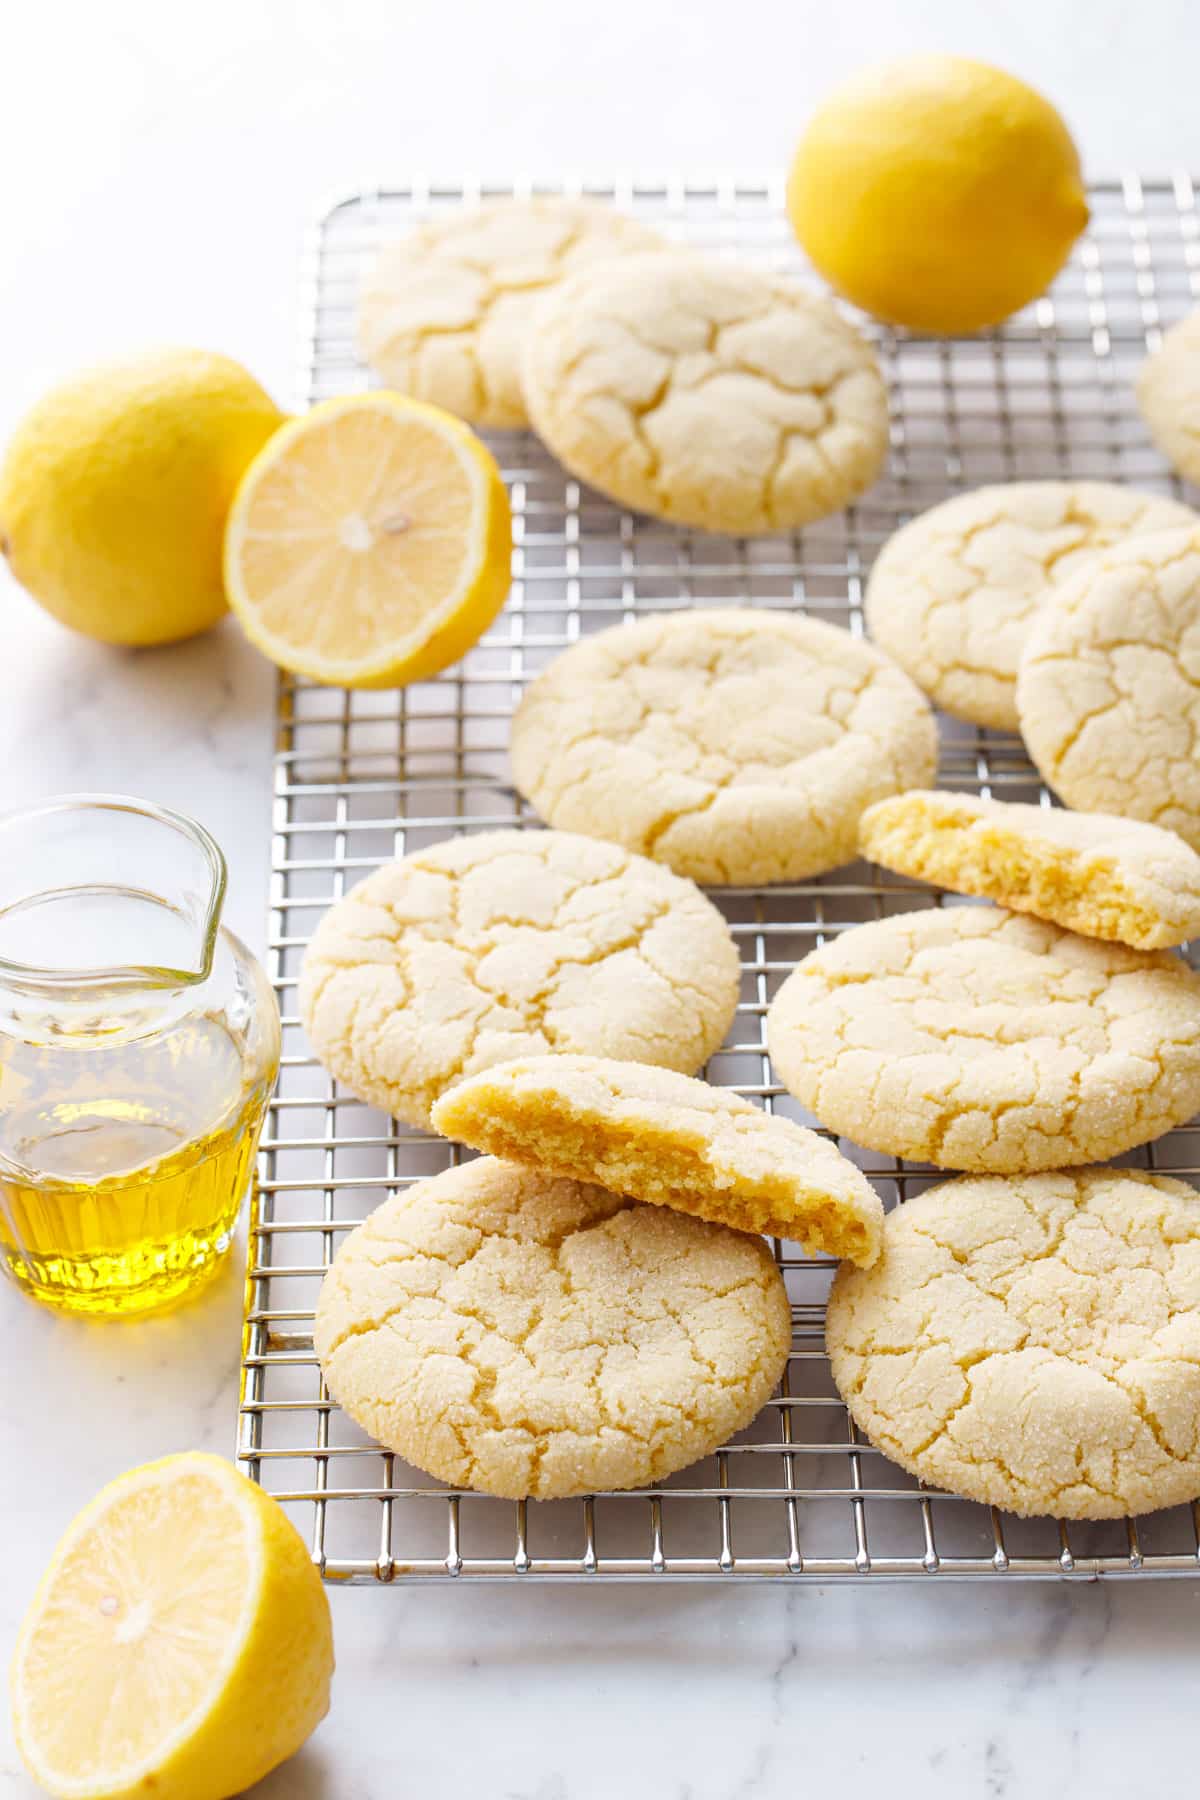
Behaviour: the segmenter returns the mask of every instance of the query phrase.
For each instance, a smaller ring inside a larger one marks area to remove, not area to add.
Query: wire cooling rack
[[[526,681],[580,634],[662,609],[736,603],[807,612],[861,633],[863,580],[882,541],[910,514],[961,488],[1017,477],[1093,476],[1176,492],[1132,405],[1131,378],[1162,330],[1200,299],[1200,220],[1194,183],[1186,177],[1101,182],[1091,190],[1093,223],[1052,293],[993,335],[931,343],[868,325],[885,365],[893,406],[890,470],[856,507],[790,536],[753,540],[708,537],[625,513],[579,485],[526,433],[493,440],[512,498],[516,538],[511,599],[495,628],[456,670],[399,692],[351,693],[284,679],[279,683],[269,960],[284,1019],[284,1062],[264,1141],[252,1224],[239,1451],[247,1470],[287,1506],[330,1580],[435,1578],[618,1579],[1061,1577],[1200,1573],[1200,1512],[1184,1508],[1125,1523],[1082,1526],[1016,1519],[923,1489],[860,1438],[833,1388],[823,1348],[823,1304],[832,1265],[774,1244],[794,1305],[794,1348],[780,1389],[751,1428],[712,1457],[650,1491],[526,1505],[450,1491],[375,1446],[328,1400],[311,1347],[311,1318],[321,1276],[346,1233],[385,1197],[457,1160],[455,1147],[394,1123],[354,1098],[313,1061],[296,1017],[295,985],[304,944],[324,909],[382,861],[462,831],[537,823],[508,785],[506,745],[510,713]],[[356,193],[327,211],[306,249],[302,388],[310,401],[370,385],[352,347],[355,295],[376,248],[422,219],[492,194],[582,190],[613,201],[676,238],[778,268],[800,268],[776,182],[667,179],[519,185],[419,182]],[[807,884],[715,891],[742,952],[741,1004],[728,1042],[709,1064],[708,1077],[811,1124],[776,1081],[765,1047],[766,1006],[798,960],[832,933],[896,911],[937,903],[937,895],[861,864]],[[1043,793],[1017,739],[944,721],[941,781],[949,787],[1030,800]],[[1200,1131],[1189,1126],[1127,1161],[1191,1177],[1200,1175]],[[846,1146],[893,1204],[942,1176]]]

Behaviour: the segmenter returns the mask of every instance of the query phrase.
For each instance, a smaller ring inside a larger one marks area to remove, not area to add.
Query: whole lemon
[[[181,639],[209,628],[227,609],[221,564],[226,515],[243,471],[284,417],[261,386],[237,362],[215,353],[181,348],[145,353],[83,372],[43,397],[18,425],[0,465],[0,545],[17,580],[53,615],[79,632],[112,644],[145,645]]]
[[[787,206],[796,237],[818,270],[848,299],[884,320],[934,334],[969,332],[997,323],[1043,292],[1059,271],[1089,217],[1077,150],[1059,113],[1031,87],[1003,71],[970,59],[924,53],[867,68],[833,93],[813,116],[796,152],[788,181]]]

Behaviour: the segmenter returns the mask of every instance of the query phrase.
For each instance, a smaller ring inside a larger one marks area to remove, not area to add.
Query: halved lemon
[[[231,509],[225,537],[225,581],[230,602],[251,641],[282,667],[330,684],[367,687],[398,685],[431,676],[467,652],[499,613],[510,587],[511,517],[507,495],[494,459],[468,426],[442,410],[398,394],[377,391],[323,402],[276,433],[246,471]]]
[[[11,1689],[16,1740],[34,1780],[61,1800],[127,1800],[156,1792],[165,1800],[219,1800],[240,1793],[297,1750],[327,1711],[333,1660],[330,1610],[323,1586],[299,1535],[278,1504],[219,1457],[190,1452],[137,1468],[108,1485],[72,1523],[51,1560],[21,1630],[12,1666]]]

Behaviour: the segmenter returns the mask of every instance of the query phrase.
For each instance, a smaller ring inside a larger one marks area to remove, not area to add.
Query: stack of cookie
[[[488,1154],[395,1196],[347,1239],[322,1289],[313,1337],[332,1394],[379,1440],[436,1477],[498,1495],[550,1497],[653,1482],[711,1451],[754,1416],[778,1379],[789,1348],[787,1296],[761,1231],[845,1259],[830,1296],[828,1339],[834,1375],[853,1415],[879,1446],[921,1477],[1014,1510],[1104,1517],[1200,1494],[1200,1202],[1184,1183],[1124,1170],[1062,1171],[1142,1145],[1200,1108],[1200,978],[1166,948],[1200,929],[1200,856],[1158,827],[915,791],[872,805],[860,821],[863,847],[886,865],[1005,903],[913,912],[849,931],[803,960],[768,1012],[770,1053],[785,1083],[826,1128],[875,1150],[979,1174],[927,1192],[885,1220],[871,1184],[829,1141],[690,1076],[719,1043],[737,1005],[737,956],[721,916],[690,881],[619,847],[555,830],[459,838],[380,870],[325,916],[306,958],[301,1007],[318,1053],[354,1091]]]
[[[992,486],[943,502],[897,531],[876,560],[867,589],[865,611],[872,636],[944,710],[976,724],[1020,731],[1038,771],[1068,806],[1100,810],[1165,826],[1200,848],[1200,765],[1193,751],[1200,718],[1200,516],[1181,503],[1098,482],[1047,481]]]
[[[888,449],[888,401],[883,375],[867,341],[830,302],[793,281],[725,260],[682,251],[601,202],[547,197],[496,201],[427,225],[382,255],[362,298],[358,334],[360,354],[385,382],[485,426],[532,426],[568,470],[615,501],[666,520],[719,532],[756,533],[789,530],[850,504],[878,477]]]
[[[715,1449],[756,1414],[778,1380],[790,1345],[790,1312],[780,1273],[757,1233],[767,1230],[867,1264],[878,1255],[883,1208],[865,1177],[825,1139],[690,1077],[721,1042],[737,1007],[738,955],[722,916],[689,880],[617,847],[567,833],[509,831],[453,840],[379,870],[327,914],[308,949],[301,991],[302,1014],[322,1061],[355,1091],[415,1125],[437,1128],[493,1155],[410,1188],[378,1209],[344,1244],[322,1289],[313,1336],[328,1385],[346,1410],[386,1444],[432,1475],[498,1495],[548,1497],[651,1482]]]
[[[783,1080],[824,1125],[876,1150],[978,1174],[924,1192],[886,1219],[882,1256],[860,1276],[843,1267],[832,1288],[825,1329],[834,1378],[853,1417],[881,1449],[926,1481],[1009,1510],[1073,1517],[1118,1517],[1200,1495],[1200,1199],[1181,1181],[1115,1168],[1073,1169],[1147,1143],[1200,1110],[1200,977],[1168,948],[1200,932],[1200,856],[1172,832],[1142,822],[915,791],[869,808],[860,824],[863,853],[898,872],[1001,903],[903,914],[852,930],[805,959],[779,990],[767,1016],[770,1051]]]
[[[329,912],[306,957],[300,1004],[317,1054],[354,1093],[486,1154],[395,1196],[348,1238],[323,1285],[313,1337],[332,1394],[378,1439],[436,1477],[494,1494],[544,1497],[659,1481],[746,1425],[771,1391],[788,1352],[788,1299],[761,1232],[839,1257],[826,1330],[833,1374],[854,1418],[884,1452],[925,1480],[1015,1511],[1111,1517],[1200,1495],[1200,1199],[1181,1181],[1093,1164],[1150,1142],[1200,1109],[1200,979],[1174,951],[1200,929],[1200,521],[1187,507],[1099,482],[1036,482],[993,487],[946,502],[900,530],[878,558],[866,596],[872,643],[806,619],[746,608],[680,612],[601,632],[566,650],[532,683],[512,723],[513,780],[550,828],[456,839],[382,869]],[[866,344],[826,305],[786,283],[669,250],[602,207],[503,203],[428,229],[382,261],[361,313],[361,345],[385,377],[486,424],[534,424],[571,469],[623,503],[710,530],[783,530],[851,500],[875,475],[887,430],[882,381]],[[873,1151],[963,1173],[885,1217],[873,1187],[827,1139],[695,1078],[735,1015],[739,960],[724,920],[696,885],[806,880],[859,856],[983,903],[914,911],[850,930],[812,952],[778,990],[767,1013],[769,1052],[784,1084],[824,1129]],[[938,739],[929,700],[980,726],[1021,730],[1041,771],[1074,813],[933,791]],[[1142,388],[1148,416],[1162,399],[1152,370]]]

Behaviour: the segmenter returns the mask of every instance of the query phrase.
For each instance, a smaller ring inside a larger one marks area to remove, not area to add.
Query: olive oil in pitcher
[[[213,1268],[232,1238],[278,1063],[279,1029],[274,999],[259,967],[235,938],[218,927],[225,868],[214,843],[191,822],[130,802],[82,798],[0,822],[0,853],[23,833],[25,854],[0,881],[0,1256],[13,1279],[33,1296],[66,1309],[113,1316],[155,1309],[189,1290]],[[107,880],[97,880],[101,847]]]

